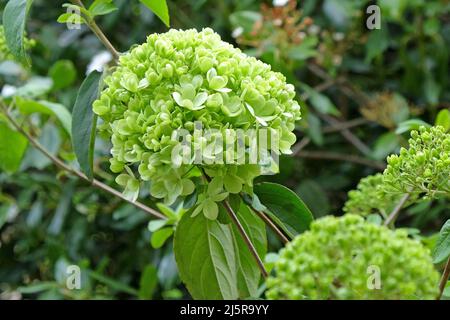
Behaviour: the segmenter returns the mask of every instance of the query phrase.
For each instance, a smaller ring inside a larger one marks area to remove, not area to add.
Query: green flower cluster
[[[402,196],[398,194],[386,193],[382,188],[384,176],[380,173],[366,177],[360,180],[356,189],[348,192],[348,199],[344,205],[343,210],[345,213],[361,215],[362,216],[366,216],[370,214],[380,214],[385,218],[391,212],[402,197]]]
[[[429,252],[420,242],[408,238],[404,230],[393,231],[385,227],[365,222],[361,216],[348,214],[342,217],[326,217],[313,222],[310,230],[298,236],[280,252],[280,256],[275,265],[276,276],[270,277],[267,281],[267,298],[272,299],[433,299],[437,296],[439,275],[434,268]]]
[[[399,155],[392,155],[387,158],[388,165],[384,172],[383,187],[386,192],[400,194],[409,193],[413,195],[423,194],[426,198],[434,198],[442,196],[446,197],[450,197],[450,134],[445,132],[444,128],[439,126],[428,128],[422,127],[417,131],[412,131],[408,149],[402,148]]]
[[[4,29],[3,25],[0,25],[0,61],[15,60],[14,56],[10,51],[6,43],[6,41],[4,33]],[[27,50],[34,46],[35,43],[34,40],[31,40],[25,37],[24,41],[25,47]]]
[[[181,162],[180,158],[173,158],[173,149],[179,145],[173,134],[181,130],[188,133],[183,138],[192,145],[206,147],[218,139],[218,135],[227,137],[227,143],[236,138],[231,130],[266,128],[279,136],[279,149],[274,151],[278,153],[288,153],[296,138],[293,132],[295,121],[300,118],[300,107],[294,99],[295,91],[282,74],[271,71],[270,66],[244,54],[240,50],[221,40],[219,35],[208,28],[199,32],[195,30],[171,30],[163,34],[153,34],[148,37],[147,42],[134,48],[128,53],[120,57],[118,66],[113,73],[105,78],[106,87],[93,106],[93,111],[103,119],[101,129],[109,134],[112,142],[111,171],[120,174],[117,181],[132,193],[139,189],[140,181],[151,181],[151,194],[158,198],[164,198],[166,203],[173,203],[177,197],[191,194],[195,188],[197,176],[203,168],[215,182],[214,187],[208,192],[206,187],[202,196],[207,200],[208,217],[213,218],[217,215],[216,208],[211,202],[217,202],[229,192],[238,193],[245,187],[251,187],[253,179],[261,173],[261,165],[257,163],[198,164],[194,162],[194,156],[190,156],[188,163]],[[194,135],[196,123],[200,123],[204,129],[216,129],[214,134],[198,137]],[[212,151],[213,155],[224,152],[220,144]],[[237,161],[240,154],[231,158]]]

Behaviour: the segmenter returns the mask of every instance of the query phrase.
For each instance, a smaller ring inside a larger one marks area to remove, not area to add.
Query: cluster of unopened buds
[[[329,216],[313,222],[310,230],[298,236],[281,251],[275,266],[275,276],[270,277],[267,281],[268,290],[266,294],[269,299],[417,299],[435,299],[438,293],[439,274],[434,268],[429,251],[417,240],[410,239],[404,230],[391,230],[386,227],[367,222],[360,216],[349,214],[340,217]]]
[[[230,193],[238,193],[244,188],[251,188],[253,179],[261,173],[261,163],[238,163],[239,154],[233,155],[231,163],[194,163],[195,155],[188,156],[188,161],[180,161],[173,150],[179,146],[176,136],[181,129],[188,134],[182,137],[195,147],[202,146],[204,159],[223,151],[217,135],[231,139],[232,144],[236,139],[228,132],[235,130],[263,129],[273,133],[278,138],[276,150],[266,150],[279,154],[288,153],[296,138],[293,132],[295,121],[300,118],[300,106],[294,99],[295,91],[294,86],[287,84],[283,74],[271,71],[270,66],[244,54],[240,50],[221,40],[219,35],[207,28],[200,32],[193,30],[171,30],[167,33],[150,35],[145,43],[134,48],[128,53],[120,57],[118,66],[113,73],[105,78],[106,87],[92,109],[102,118],[103,124],[99,127],[109,134],[112,142],[111,171],[118,173],[117,182],[125,187],[125,192],[132,198],[136,197],[142,180],[151,182],[150,192],[153,197],[165,199],[166,204],[172,204],[178,197],[190,195],[197,189],[202,204],[198,205],[208,218],[214,219],[217,215],[217,202],[222,200]],[[204,129],[214,129],[216,134],[198,137],[194,135],[196,123],[200,123]],[[199,187],[200,175],[207,175],[212,181],[209,186]],[[251,156],[248,151],[252,141],[247,136],[244,140],[245,159]]]
[[[418,130],[412,130],[409,142],[409,149],[402,148],[399,155],[392,155],[387,158],[388,166],[383,174],[384,178],[383,181],[384,191],[392,193],[407,193],[413,195],[422,195],[427,198],[450,197],[450,134],[446,132],[443,127],[438,126],[427,128],[423,126]]]

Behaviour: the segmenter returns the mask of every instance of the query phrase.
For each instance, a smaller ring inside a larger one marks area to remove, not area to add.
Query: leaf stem
[[[67,164],[57,157],[48,152],[41,144],[17,123],[15,119],[11,116],[2,100],[0,105],[3,112],[9,121],[15,128],[18,132],[22,134],[34,147],[42,153],[53,162],[56,166],[65,171],[66,171],[91,184],[95,187],[115,196],[126,202],[127,202],[147,213],[150,214],[159,219],[167,219],[164,215],[153,209],[137,201],[132,201],[123,196],[123,194],[107,185],[95,179],[92,180],[90,179],[80,171],[73,168]]]
[[[264,212],[257,210],[251,206],[249,206],[252,210],[255,213],[273,230],[284,244],[286,244],[290,241],[289,240],[286,236],[274,223]]]
[[[108,50],[116,61],[119,59],[120,54],[115,48],[109,40],[96,23],[94,19],[92,17],[85,15],[86,22],[88,26],[91,30],[103,44]],[[85,7],[81,0],[71,0],[72,3],[82,8],[86,8]]]
[[[440,300],[441,298],[447,282],[449,278],[450,274],[450,257],[449,257],[446,263],[442,276],[440,280],[439,287],[439,294],[437,298],[437,300]]]
[[[236,214],[229,204],[227,200],[224,200],[222,203],[228,214],[238,230],[256,262],[260,271],[264,278],[268,278],[268,272],[267,272],[263,263],[257,252],[256,248],[255,248],[246,232],[239,220]],[[205,179],[209,182],[211,179],[206,173],[202,167],[202,172]]]
[[[401,210],[405,204],[408,199],[409,199],[410,195],[409,193],[406,193],[400,200],[396,206],[385,221],[384,224],[385,226],[389,226],[394,223],[398,216]]]
[[[259,268],[264,278],[268,278],[268,274],[263,263],[250,239],[244,229],[237,216],[227,201],[226,200],[222,202],[222,203],[229,215],[233,222],[237,228],[252,255],[256,261]]]

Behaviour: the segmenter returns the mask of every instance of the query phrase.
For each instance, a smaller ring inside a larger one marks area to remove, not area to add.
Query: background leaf
[[[167,5],[166,0],[140,0],[140,2],[144,4],[147,7],[156,15],[160,18],[167,27],[170,27],[170,20],[169,13]]]
[[[33,0],[10,0],[6,5],[3,14],[3,25],[5,30],[5,34],[6,42],[12,54],[20,61],[28,61],[26,52],[24,42],[26,19],[30,8],[32,4]]]
[[[60,122],[62,126],[69,135],[71,134],[71,127],[72,117],[69,111],[64,105],[43,100],[37,101],[15,97],[16,104],[22,114],[28,115],[34,113],[38,113],[55,116]]]
[[[27,139],[17,132],[9,128],[9,126],[5,123],[0,121],[0,169],[9,173],[12,173],[18,170],[19,167],[24,154],[27,147]]]
[[[99,86],[101,77],[101,73],[93,70],[84,81],[81,86],[73,109],[72,126],[72,142],[75,153],[81,169],[89,178],[93,178],[93,155],[95,143],[95,133],[97,120],[97,116],[93,114],[92,105],[99,95]]]

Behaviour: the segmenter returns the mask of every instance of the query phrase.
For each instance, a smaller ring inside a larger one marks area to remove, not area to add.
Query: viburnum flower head
[[[434,268],[429,251],[417,240],[409,239],[406,230],[391,230],[386,227],[367,222],[361,216],[349,214],[340,217],[329,216],[313,222],[310,230],[298,236],[282,250],[275,264],[276,275],[268,279],[267,284],[268,290],[266,295],[270,299],[392,299],[435,299],[438,293],[439,274]]]
[[[214,187],[202,190],[202,196],[210,205],[203,209],[208,217],[215,218],[217,209],[210,203],[221,201],[229,192],[238,193],[244,188],[251,188],[253,179],[262,173],[261,163],[238,162],[249,157],[250,138],[245,139],[245,154],[231,153],[228,163],[197,164],[193,155],[189,157],[188,163],[173,159],[173,151],[180,143],[172,136],[181,129],[189,135],[183,137],[191,145],[201,147],[206,159],[206,150],[211,154],[211,148],[206,148],[210,143],[219,141],[212,150],[213,156],[224,152],[217,135],[236,140],[235,130],[264,129],[278,137],[278,147],[267,151],[287,154],[296,139],[294,132],[295,123],[300,117],[300,106],[294,99],[295,91],[282,74],[272,71],[270,66],[244,54],[240,50],[221,40],[219,35],[208,28],[199,32],[195,30],[171,30],[166,33],[149,35],[146,43],[135,47],[128,53],[120,57],[118,66],[113,73],[105,78],[106,87],[92,109],[104,120],[101,129],[108,133],[112,142],[111,171],[119,173],[118,182],[136,194],[141,181],[151,181],[150,192],[155,197],[165,199],[166,203],[173,203],[177,197],[193,193],[202,170],[214,181]],[[197,136],[193,133],[198,122],[205,129],[214,129],[215,133],[208,136]]]

